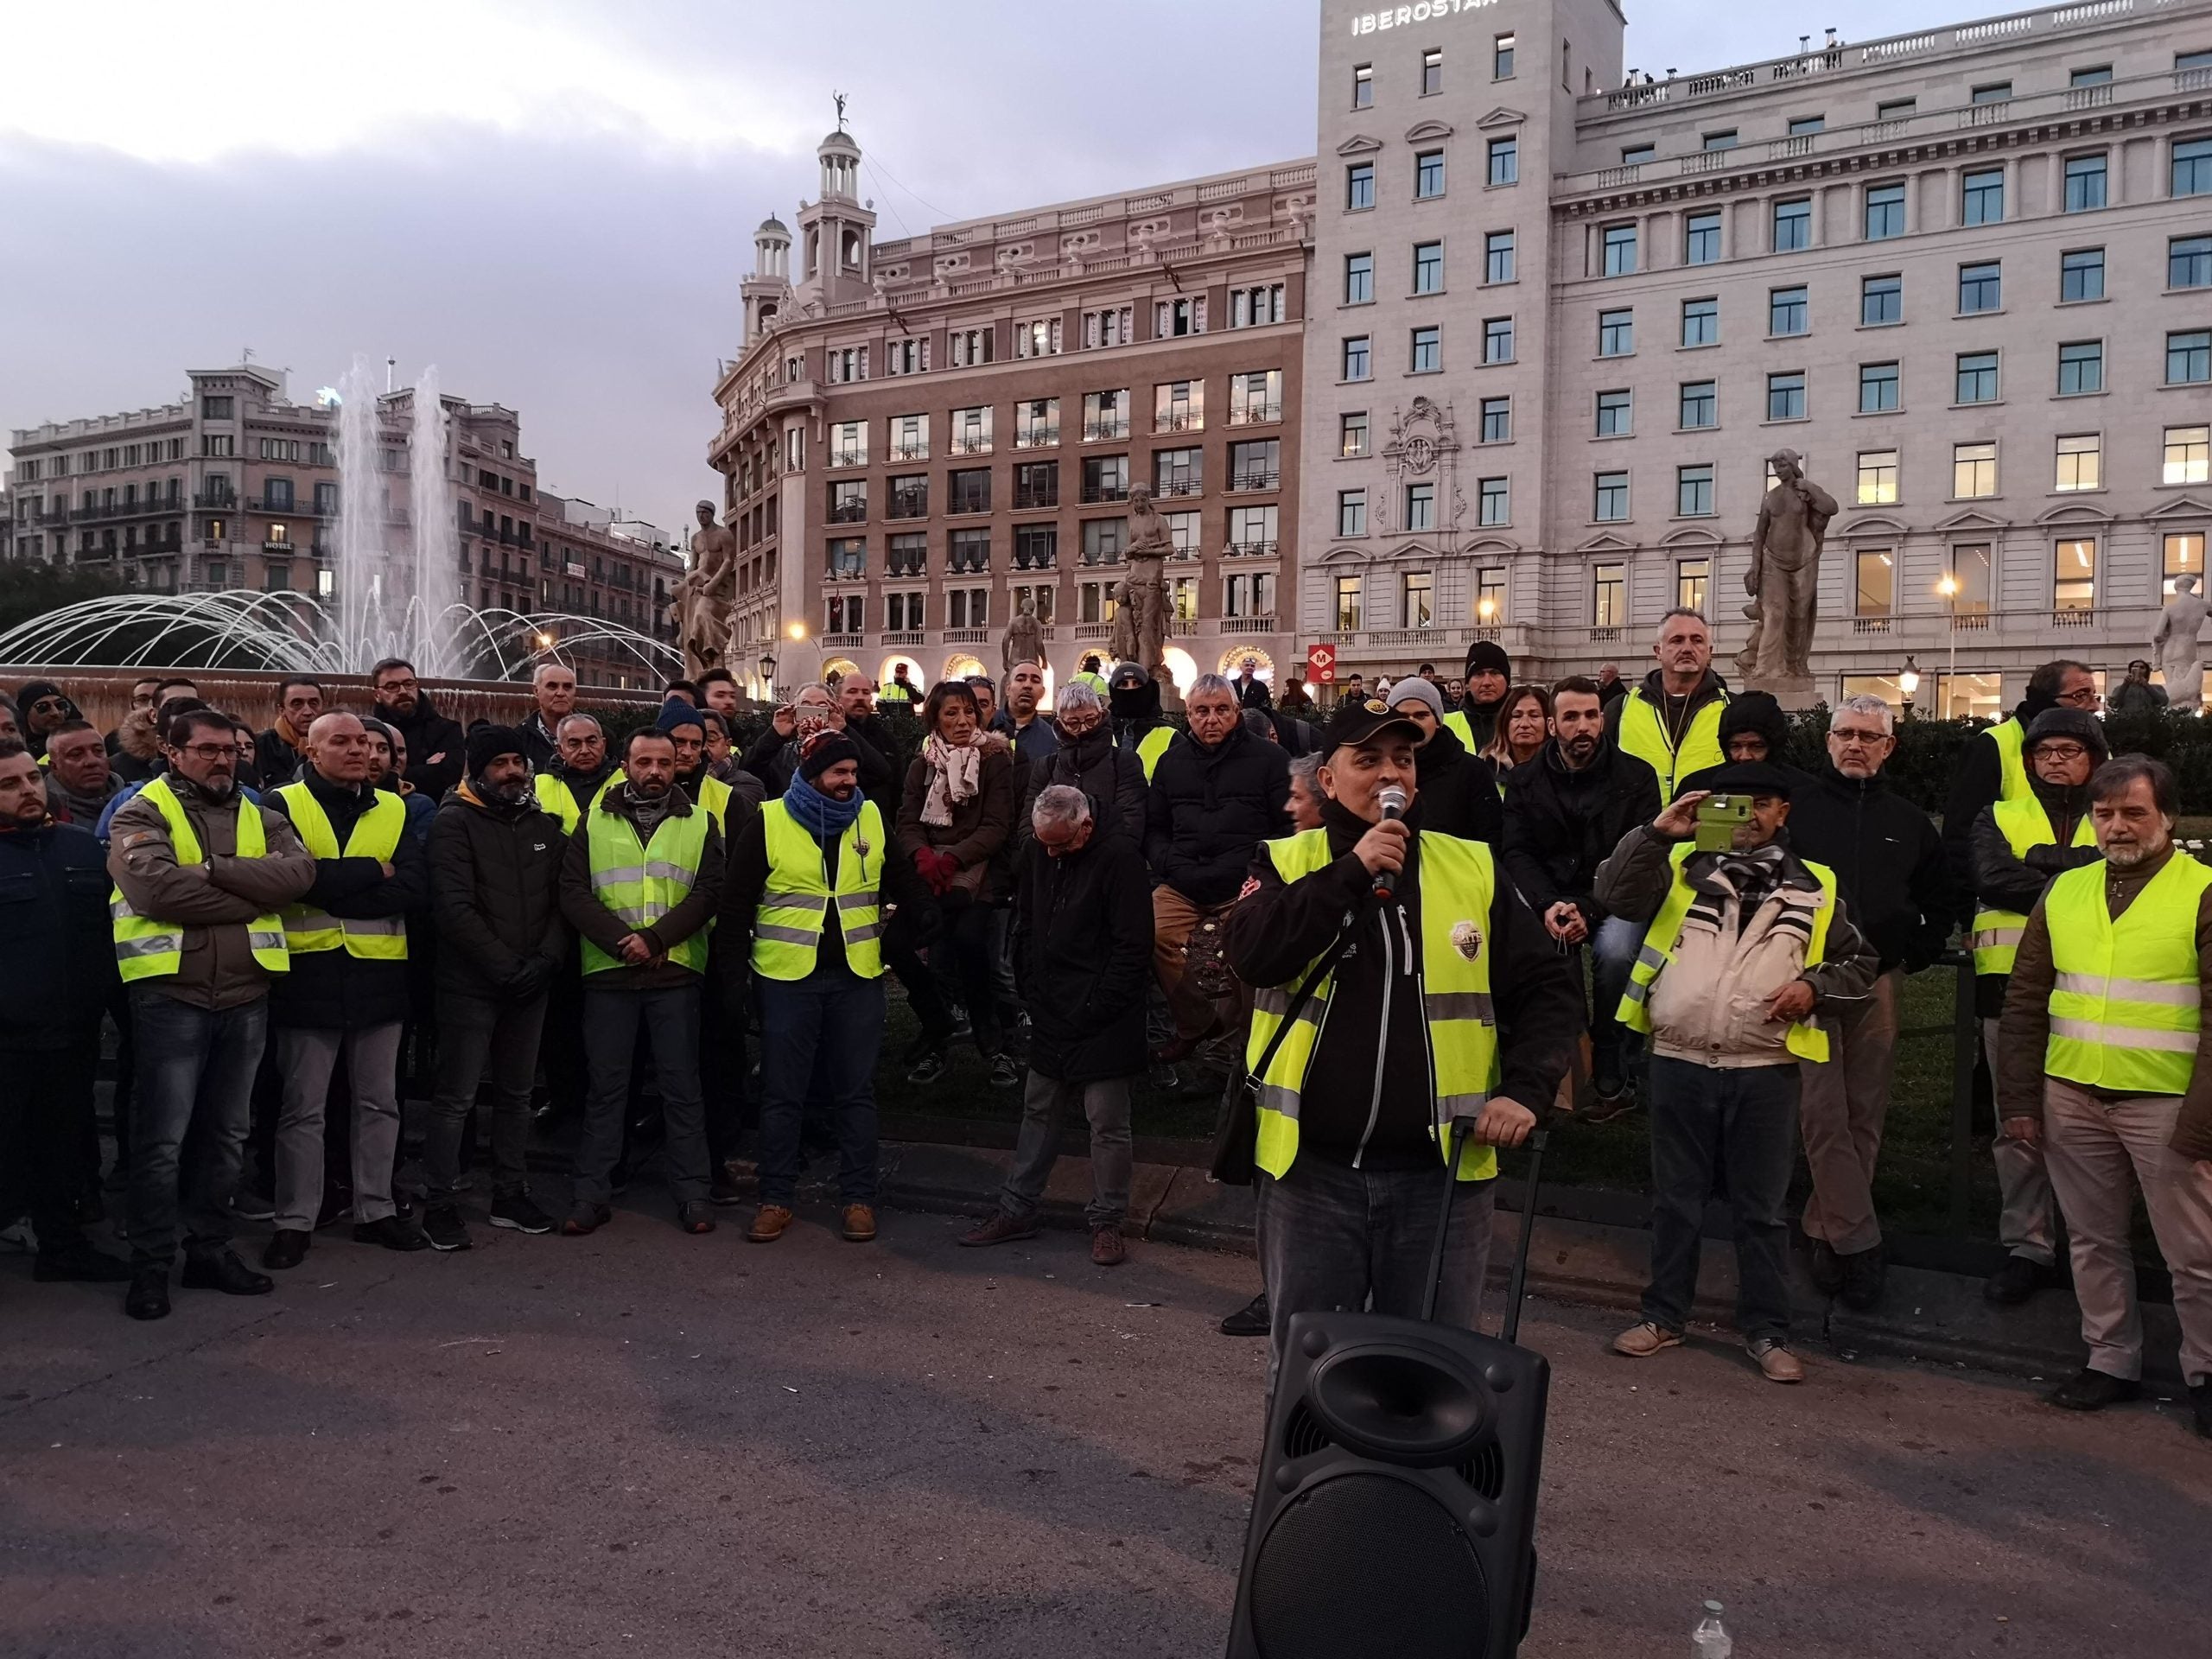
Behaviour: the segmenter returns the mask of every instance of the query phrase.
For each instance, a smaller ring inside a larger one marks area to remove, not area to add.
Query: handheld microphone
[[[1405,788],[1393,784],[1378,792],[1377,799],[1383,821],[1402,820],[1408,803],[1408,797]],[[1374,877],[1373,895],[1377,900],[1387,902],[1394,897],[1396,872],[1384,869]]]

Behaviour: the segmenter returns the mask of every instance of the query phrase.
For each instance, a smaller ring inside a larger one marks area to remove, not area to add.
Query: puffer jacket
[[[1878,956],[1849,918],[1840,893],[1830,920],[1823,963],[1808,969],[1804,959],[1821,892],[1816,880],[1794,853],[1786,854],[1777,885],[1750,915],[1745,915],[1717,853],[1692,854],[1682,874],[1696,893],[1667,964],[1659,970],[1648,1002],[1654,1054],[1721,1070],[1796,1063],[1785,1044],[1789,1025],[1768,1020],[1764,1003],[1791,982],[1803,978],[1815,992],[1815,1009],[1833,1012],[1866,996],[1877,974]],[[1595,896],[1611,913],[1643,925],[1656,915],[1674,885],[1670,856],[1677,844],[1643,826],[1629,834],[1596,873]]]
[[[0,1049],[50,1050],[97,1041],[95,1028],[117,979],[103,849],[88,829],[50,819],[41,828],[0,831]]]
[[[447,796],[431,823],[429,854],[434,906],[440,934],[435,975],[440,992],[493,1000],[526,1000],[547,984],[567,960],[569,931],[560,904],[560,877],[567,845],[558,819],[528,798],[514,808],[484,803],[465,782]]]
[[[1145,851],[1156,878],[1196,906],[1224,905],[1236,899],[1259,842],[1283,833],[1288,798],[1288,760],[1281,747],[1250,734],[1239,724],[1211,749],[1191,739],[1172,744],[1155,766],[1147,801]]]
[[[1072,786],[1082,790],[1090,801],[1094,821],[1101,832],[1118,832],[1141,846],[1145,827],[1147,787],[1141,760],[1133,751],[1115,746],[1110,731],[1103,726],[1073,741],[1063,741],[1056,750],[1029,766],[1025,797],[1015,826],[1017,842],[1025,843],[1033,836],[1032,817],[1036,799],[1046,786]]]

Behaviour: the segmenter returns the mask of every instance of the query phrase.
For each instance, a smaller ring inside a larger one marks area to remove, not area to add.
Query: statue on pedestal
[[[1025,595],[1017,613],[1010,621],[1001,639],[1002,671],[1010,671],[1021,663],[1044,664],[1043,629],[1036,615],[1033,601]]]
[[[2174,577],[2174,594],[2164,605],[2151,645],[2164,674],[2169,709],[2195,715],[2201,708],[2203,670],[2199,637],[2208,610],[2207,601],[2197,594],[2198,578],[2191,574]]]
[[[1147,671],[1166,696],[1174,684],[1164,662],[1169,612],[1163,564],[1174,550],[1171,531],[1153,505],[1149,490],[1140,485],[1130,491],[1130,538],[1123,551],[1128,572],[1116,590],[1116,607],[1109,646],[1117,661],[1134,661]]]
[[[1736,660],[1747,689],[1767,691],[1793,711],[1808,706],[1813,694],[1809,656],[1817,608],[1817,576],[1827,526],[1840,509],[1834,497],[1803,476],[1798,453],[1785,448],[1770,458],[1777,480],[1762,501],[1751,543],[1752,557],[1745,588],[1752,599],[1744,611],[1754,622],[1748,642]]]
[[[729,632],[729,613],[734,592],[735,538],[730,529],[715,524],[714,503],[702,499],[695,506],[699,527],[691,537],[692,565],[690,572],[675,585],[669,605],[684,658],[686,676],[694,677],[709,668],[724,665],[725,649]]]

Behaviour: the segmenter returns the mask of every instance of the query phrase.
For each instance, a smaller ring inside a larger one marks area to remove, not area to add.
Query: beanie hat
[[[527,752],[521,734],[512,727],[486,725],[479,728],[469,734],[466,741],[466,760],[470,777],[480,777],[493,760],[505,754],[527,755]]]
[[[1416,675],[1401,679],[1393,685],[1387,695],[1388,702],[1393,708],[1408,702],[1421,702],[1440,722],[1445,714],[1443,698],[1433,683],[1422,677]]]
[[[1741,733],[1755,733],[1766,740],[1770,760],[1779,762],[1783,757],[1789,737],[1789,721],[1776,698],[1770,693],[1753,690],[1736,694],[1723,708],[1719,718],[1718,737],[1725,753],[1730,737]]]
[[[671,734],[681,727],[688,726],[698,728],[703,741],[705,724],[700,711],[681,698],[671,697],[664,704],[655,721],[654,729],[661,734]]]
[[[1465,660],[1465,677],[1471,678],[1478,672],[1494,672],[1511,681],[1511,658],[1503,648],[1494,641],[1484,640],[1471,645]]]
[[[2069,738],[2082,742],[2099,765],[2110,757],[2110,749],[2101,722],[2088,711],[2057,704],[2036,715],[2024,734],[2024,749],[2031,752],[2038,742],[2051,738]]]
[[[859,761],[860,754],[858,746],[842,732],[825,728],[807,738],[801,746],[798,770],[798,776],[811,785],[830,767],[847,760]]]

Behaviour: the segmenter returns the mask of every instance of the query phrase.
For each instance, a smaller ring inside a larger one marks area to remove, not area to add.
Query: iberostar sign
[[[1352,35],[1362,35],[1396,27],[1403,27],[1467,11],[1471,12],[1496,4],[1497,0],[1419,0],[1418,3],[1361,14],[1350,20]]]

